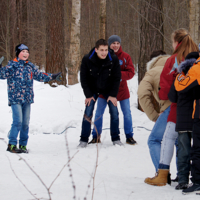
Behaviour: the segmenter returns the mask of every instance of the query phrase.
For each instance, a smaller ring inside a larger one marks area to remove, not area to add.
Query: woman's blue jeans
[[[25,146],[27,145],[28,140],[29,124],[30,118],[31,104],[23,103],[25,104],[17,104],[11,105],[13,121],[9,135],[9,144],[16,145],[17,145],[17,138],[20,131],[20,135],[19,144]]]
[[[93,114],[93,112],[95,104],[96,101],[91,100],[90,105],[88,106],[86,106],[82,123],[81,139],[79,140],[87,143],[91,132],[91,122]],[[111,118],[110,123],[110,127],[111,137],[112,141],[115,141],[120,139],[119,134],[119,115],[118,110],[116,105],[115,107],[111,101],[110,100],[107,104],[107,100],[105,98],[106,104],[107,105],[108,103],[110,115]],[[95,99],[98,99],[96,98],[98,97],[94,96]]]
[[[107,103],[106,99],[102,98],[98,98],[96,114],[95,115],[95,119],[94,121],[95,127],[94,127],[92,132],[93,138],[97,138],[97,134],[99,135],[102,133],[103,115],[107,105]],[[133,137],[132,117],[131,114],[130,106],[130,102],[129,99],[126,99],[118,102],[120,102],[121,109],[123,113],[124,119],[124,131],[127,139]],[[96,130],[95,128],[96,126]],[[96,131],[97,129],[97,132]]]
[[[156,121],[154,126],[149,136],[148,140],[148,144],[151,158],[156,170],[157,173],[158,169],[160,158],[161,144],[166,127],[167,123],[167,119],[170,111],[170,105],[158,118]]]

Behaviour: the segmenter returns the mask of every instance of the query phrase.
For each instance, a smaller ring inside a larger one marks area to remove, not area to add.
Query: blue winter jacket
[[[15,104],[32,103],[34,102],[33,83],[33,79],[34,79],[41,82],[47,82],[51,80],[52,80],[52,74],[44,73],[40,72],[31,62],[27,61],[19,60],[19,62],[16,58],[13,60],[8,62],[8,65],[4,67],[0,68],[0,79],[7,79],[8,91],[8,102],[9,106]]]

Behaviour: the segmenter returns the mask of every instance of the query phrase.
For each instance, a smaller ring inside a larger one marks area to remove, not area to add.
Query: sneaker
[[[186,189],[183,189],[182,194],[185,194],[183,195],[188,194],[194,192],[198,192],[196,191],[200,192],[200,184],[194,184],[196,183],[192,184]]]
[[[174,188],[177,190],[187,189],[188,188],[188,184],[186,183],[180,183]]]
[[[80,141],[79,146],[78,144],[77,148],[85,148],[87,146],[87,142]]]
[[[131,137],[132,138],[127,138],[126,141],[127,144],[134,145],[138,143]]]
[[[21,153],[28,153],[28,151],[26,147],[27,146],[19,145],[19,149],[23,152]]]
[[[178,177],[177,175],[175,179],[171,179],[172,182],[178,182]]]
[[[116,145],[123,146],[123,143],[119,140],[115,140],[117,141],[113,141],[113,145]]]
[[[7,152],[8,151],[12,153],[22,153],[21,149],[18,149],[16,145],[8,144]]]
[[[100,138],[96,139],[98,138],[93,138],[88,144],[101,143]]]

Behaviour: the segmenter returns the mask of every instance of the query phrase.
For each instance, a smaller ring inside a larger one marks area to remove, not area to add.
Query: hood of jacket
[[[192,67],[196,60],[195,58],[191,58],[189,59],[188,59],[182,62],[181,63],[178,67],[178,69],[177,67],[178,73],[182,73],[182,72],[186,75],[189,69]]]
[[[89,58],[92,62],[97,63],[95,62],[99,62],[99,59],[95,50],[95,46],[94,49],[93,47],[89,53]],[[114,51],[110,49],[108,50],[108,54],[106,58],[105,59],[101,59],[103,63],[105,60],[105,64],[106,63],[110,61],[112,61],[112,59],[111,55],[115,53],[113,53]]]
[[[161,58],[163,58],[167,57],[167,58],[171,56],[169,55],[160,55],[156,57],[155,57],[148,62],[147,62],[146,66],[146,70],[148,71],[153,68],[157,66],[161,66],[157,63],[159,62]]]

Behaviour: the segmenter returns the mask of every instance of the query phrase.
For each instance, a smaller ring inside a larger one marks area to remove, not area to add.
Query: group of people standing
[[[152,178],[146,178],[145,183],[152,185],[161,186],[171,183],[170,172],[170,165],[175,144],[177,149],[177,156],[176,161],[178,174],[176,180],[179,182],[175,189],[183,189],[183,193],[189,193],[195,191],[200,191],[200,85],[200,61],[198,48],[187,31],[184,29],[178,29],[172,33],[172,46],[174,50],[173,55],[167,55],[163,50],[156,50],[152,52],[150,60],[147,64],[147,71],[138,88],[138,94],[139,102],[142,108],[147,115],[155,124],[148,139],[148,144],[151,158],[155,167],[156,175]],[[81,85],[86,98],[85,101],[85,111],[83,117],[79,148],[85,148],[88,144],[100,143],[102,130],[103,116],[105,109],[108,103],[110,116],[110,134],[113,145],[124,145],[120,140],[119,121],[119,115],[117,107],[117,101],[119,101],[123,115],[124,121],[124,130],[126,137],[126,144],[133,145],[137,143],[133,137],[133,132],[132,119],[129,99],[130,95],[126,80],[132,79],[135,73],[134,67],[130,55],[122,50],[120,37],[116,35],[111,35],[108,40],[100,39],[96,42],[95,46],[88,54],[83,57],[80,69],[80,75]],[[54,74],[44,73],[40,72],[32,63],[28,61],[29,54],[29,50],[27,46],[23,44],[19,44],[16,48],[16,58],[8,63],[5,67],[0,66],[0,79],[7,79],[9,106],[11,106],[13,115],[13,123],[9,135],[9,142],[7,150],[13,153],[28,153],[27,148],[30,114],[30,106],[33,101],[33,79],[47,82],[53,80],[61,80],[61,73]],[[94,127],[92,131],[93,139],[89,142],[93,112],[97,100],[97,108],[94,121]],[[160,106],[160,113],[156,111],[152,102],[152,94]],[[191,171],[193,185],[188,188],[190,169]],[[20,132],[19,149],[17,146],[17,137]],[[193,138],[193,143],[191,147],[191,138]],[[0,58],[0,65],[2,61]]]
[[[177,169],[177,178],[175,179],[179,184],[174,188],[178,190],[183,189],[182,193],[185,194],[196,191],[200,191],[200,131],[199,122],[200,118],[199,111],[200,107],[199,100],[199,93],[200,89],[198,76],[199,72],[199,50],[186,29],[178,29],[172,33],[172,46],[174,50],[173,54],[170,56],[162,51],[154,51],[151,56],[152,57],[151,61],[147,64],[147,71],[139,86],[138,91],[139,102],[149,118],[153,121],[156,121],[148,140],[148,144],[151,158],[155,167],[156,175],[152,178],[146,178],[144,183],[157,186],[161,186],[171,183],[170,174],[170,165],[175,144],[177,148],[177,155],[176,159]],[[160,105],[160,113],[157,113],[151,101],[151,95],[153,95]],[[192,176],[191,180],[193,184],[189,185],[188,186],[190,170]],[[191,147],[191,138],[193,138],[193,143]]]

